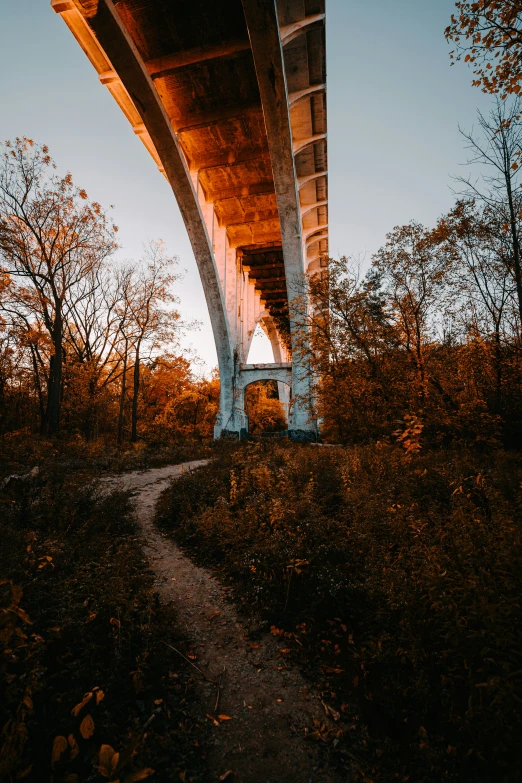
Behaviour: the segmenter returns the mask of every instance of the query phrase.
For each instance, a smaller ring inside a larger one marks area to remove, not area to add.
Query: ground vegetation
[[[187,552],[217,572],[245,613],[261,615],[267,631],[279,640],[282,665],[298,664],[321,691],[326,710],[335,720],[335,729],[318,726],[312,740],[329,745],[353,781],[518,781],[521,761],[519,748],[522,650],[520,605],[522,544],[520,521],[522,465],[519,455],[496,450],[488,452],[456,447],[417,453],[397,445],[370,445],[335,448],[259,442],[245,447],[174,483],[163,499],[157,521]]]
[[[2,780],[50,780],[74,783],[85,780],[121,780],[130,783],[154,776],[154,780],[206,780],[198,739],[203,737],[189,709],[194,688],[193,671],[173,648],[187,652],[185,641],[176,630],[176,618],[172,609],[159,603],[154,586],[154,577],[143,554],[127,492],[103,490],[88,474],[64,471],[60,464],[45,461],[40,470],[24,478],[11,479],[0,492],[2,549],[0,555],[0,776]]]

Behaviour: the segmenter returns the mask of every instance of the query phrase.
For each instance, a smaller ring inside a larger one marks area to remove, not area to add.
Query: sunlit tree
[[[116,249],[115,233],[117,229],[98,203],[89,201],[85,191],[75,186],[69,173],[62,177],[58,176],[46,146],[35,145],[31,140],[23,138],[4,144],[1,149],[0,168],[0,259],[13,281],[13,296],[19,307],[42,323],[53,347],[49,355],[46,380],[47,396],[41,430],[46,434],[55,434],[59,427],[64,354],[63,350],[67,318],[87,296],[89,282],[103,263]]]

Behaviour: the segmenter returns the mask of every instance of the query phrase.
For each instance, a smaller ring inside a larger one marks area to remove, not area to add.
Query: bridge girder
[[[316,273],[327,250],[327,159],[324,0],[192,0],[191,4],[164,0],[51,0],[52,8],[61,15],[98,72],[100,81],[108,88],[173,189],[189,235],[201,277],[215,337],[221,381],[220,411],[216,425],[216,437],[225,431],[240,432],[247,426],[243,405],[243,390],[253,371],[245,365],[255,327],[260,321],[271,342],[275,361],[287,377],[291,373],[292,397],[289,431],[313,434],[316,428],[311,413],[311,382],[307,358],[300,349],[291,356],[307,327],[306,273]]]

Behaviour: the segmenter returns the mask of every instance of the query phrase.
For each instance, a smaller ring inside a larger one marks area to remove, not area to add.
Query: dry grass
[[[207,457],[213,452],[213,441],[185,438],[165,444],[147,444],[140,440],[137,444],[126,443],[119,447],[111,437],[87,440],[79,436],[72,438],[65,437],[49,440],[33,435],[15,433],[11,436],[5,435],[0,441],[0,479],[10,474],[21,474],[30,470],[36,466],[61,470],[70,474],[79,472],[96,476],[102,473],[151,468]]]
[[[339,760],[356,780],[518,781],[522,764],[520,745],[522,685],[522,533],[521,502],[522,459],[517,455],[498,451],[488,454],[462,450],[448,450],[410,456],[396,446],[326,449],[269,443],[244,446],[197,473],[177,481],[164,497],[159,522],[199,559],[214,566],[236,589],[237,600],[263,615],[268,625],[321,688],[326,702],[339,712],[345,735],[337,747]]]

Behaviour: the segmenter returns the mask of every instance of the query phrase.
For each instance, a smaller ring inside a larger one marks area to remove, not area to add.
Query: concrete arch
[[[112,81],[120,82],[127,94],[129,101],[142,121],[142,126],[134,126],[147,147],[152,146],[176,197],[193,249],[202,283],[214,333],[220,373],[220,377],[229,377],[234,371],[233,351],[224,300],[211,242],[186,161],[173,128],[143,60],[122,21],[111,0],[99,0],[95,13],[89,17],[89,25],[73,3],[67,3],[65,11],[70,18],[65,20],[79,32],[78,39],[95,67],[102,58],[110,61],[110,69],[104,68],[102,76],[110,72]],[[221,408],[230,409],[232,400],[227,399],[231,393],[226,384],[222,384]],[[54,3],[55,10],[63,12],[59,5]],[[145,132],[149,138],[144,140]]]
[[[244,365],[241,372],[241,385],[240,389],[241,399],[245,416],[245,422],[247,432],[249,428],[249,419],[246,410],[246,391],[249,386],[262,381],[276,381],[278,389],[279,402],[281,403],[287,422],[287,427],[290,427],[292,376],[291,364],[280,364],[279,366],[271,365]]]
[[[291,363],[277,364],[254,364],[242,366],[238,385],[242,392],[250,385],[259,381],[273,380],[285,384],[290,387],[292,386],[292,367]]]
[[[62,17],[95,68],[101,83],[109,90],[173,189],[190,239],[201,278],[215,338],[221,382],[220,408],[214,435],[242,433],[245,417],[242,396],[252,369],[245,363],[255,327],[263,316],[272,319],[270,334],[275,363],[261,379],[273,379],[284,386],[290,374],[293,399],[289,429],[300,438],[314,433],[310,360],[295,350],[292,365],[277,328],[289,330],[295,347],[308,329],[305,279],[311,246],[326,241],[327,165],[326,65],[324,0],[317,0],[315,13],[307,16],[302,0],[203,0],[179,14],[175,3],[159,0],[50,0],[51,7]],[[299,68],[286,68],[286,57],[298,60]],[[238,78],[230,78],[230,61]]]

